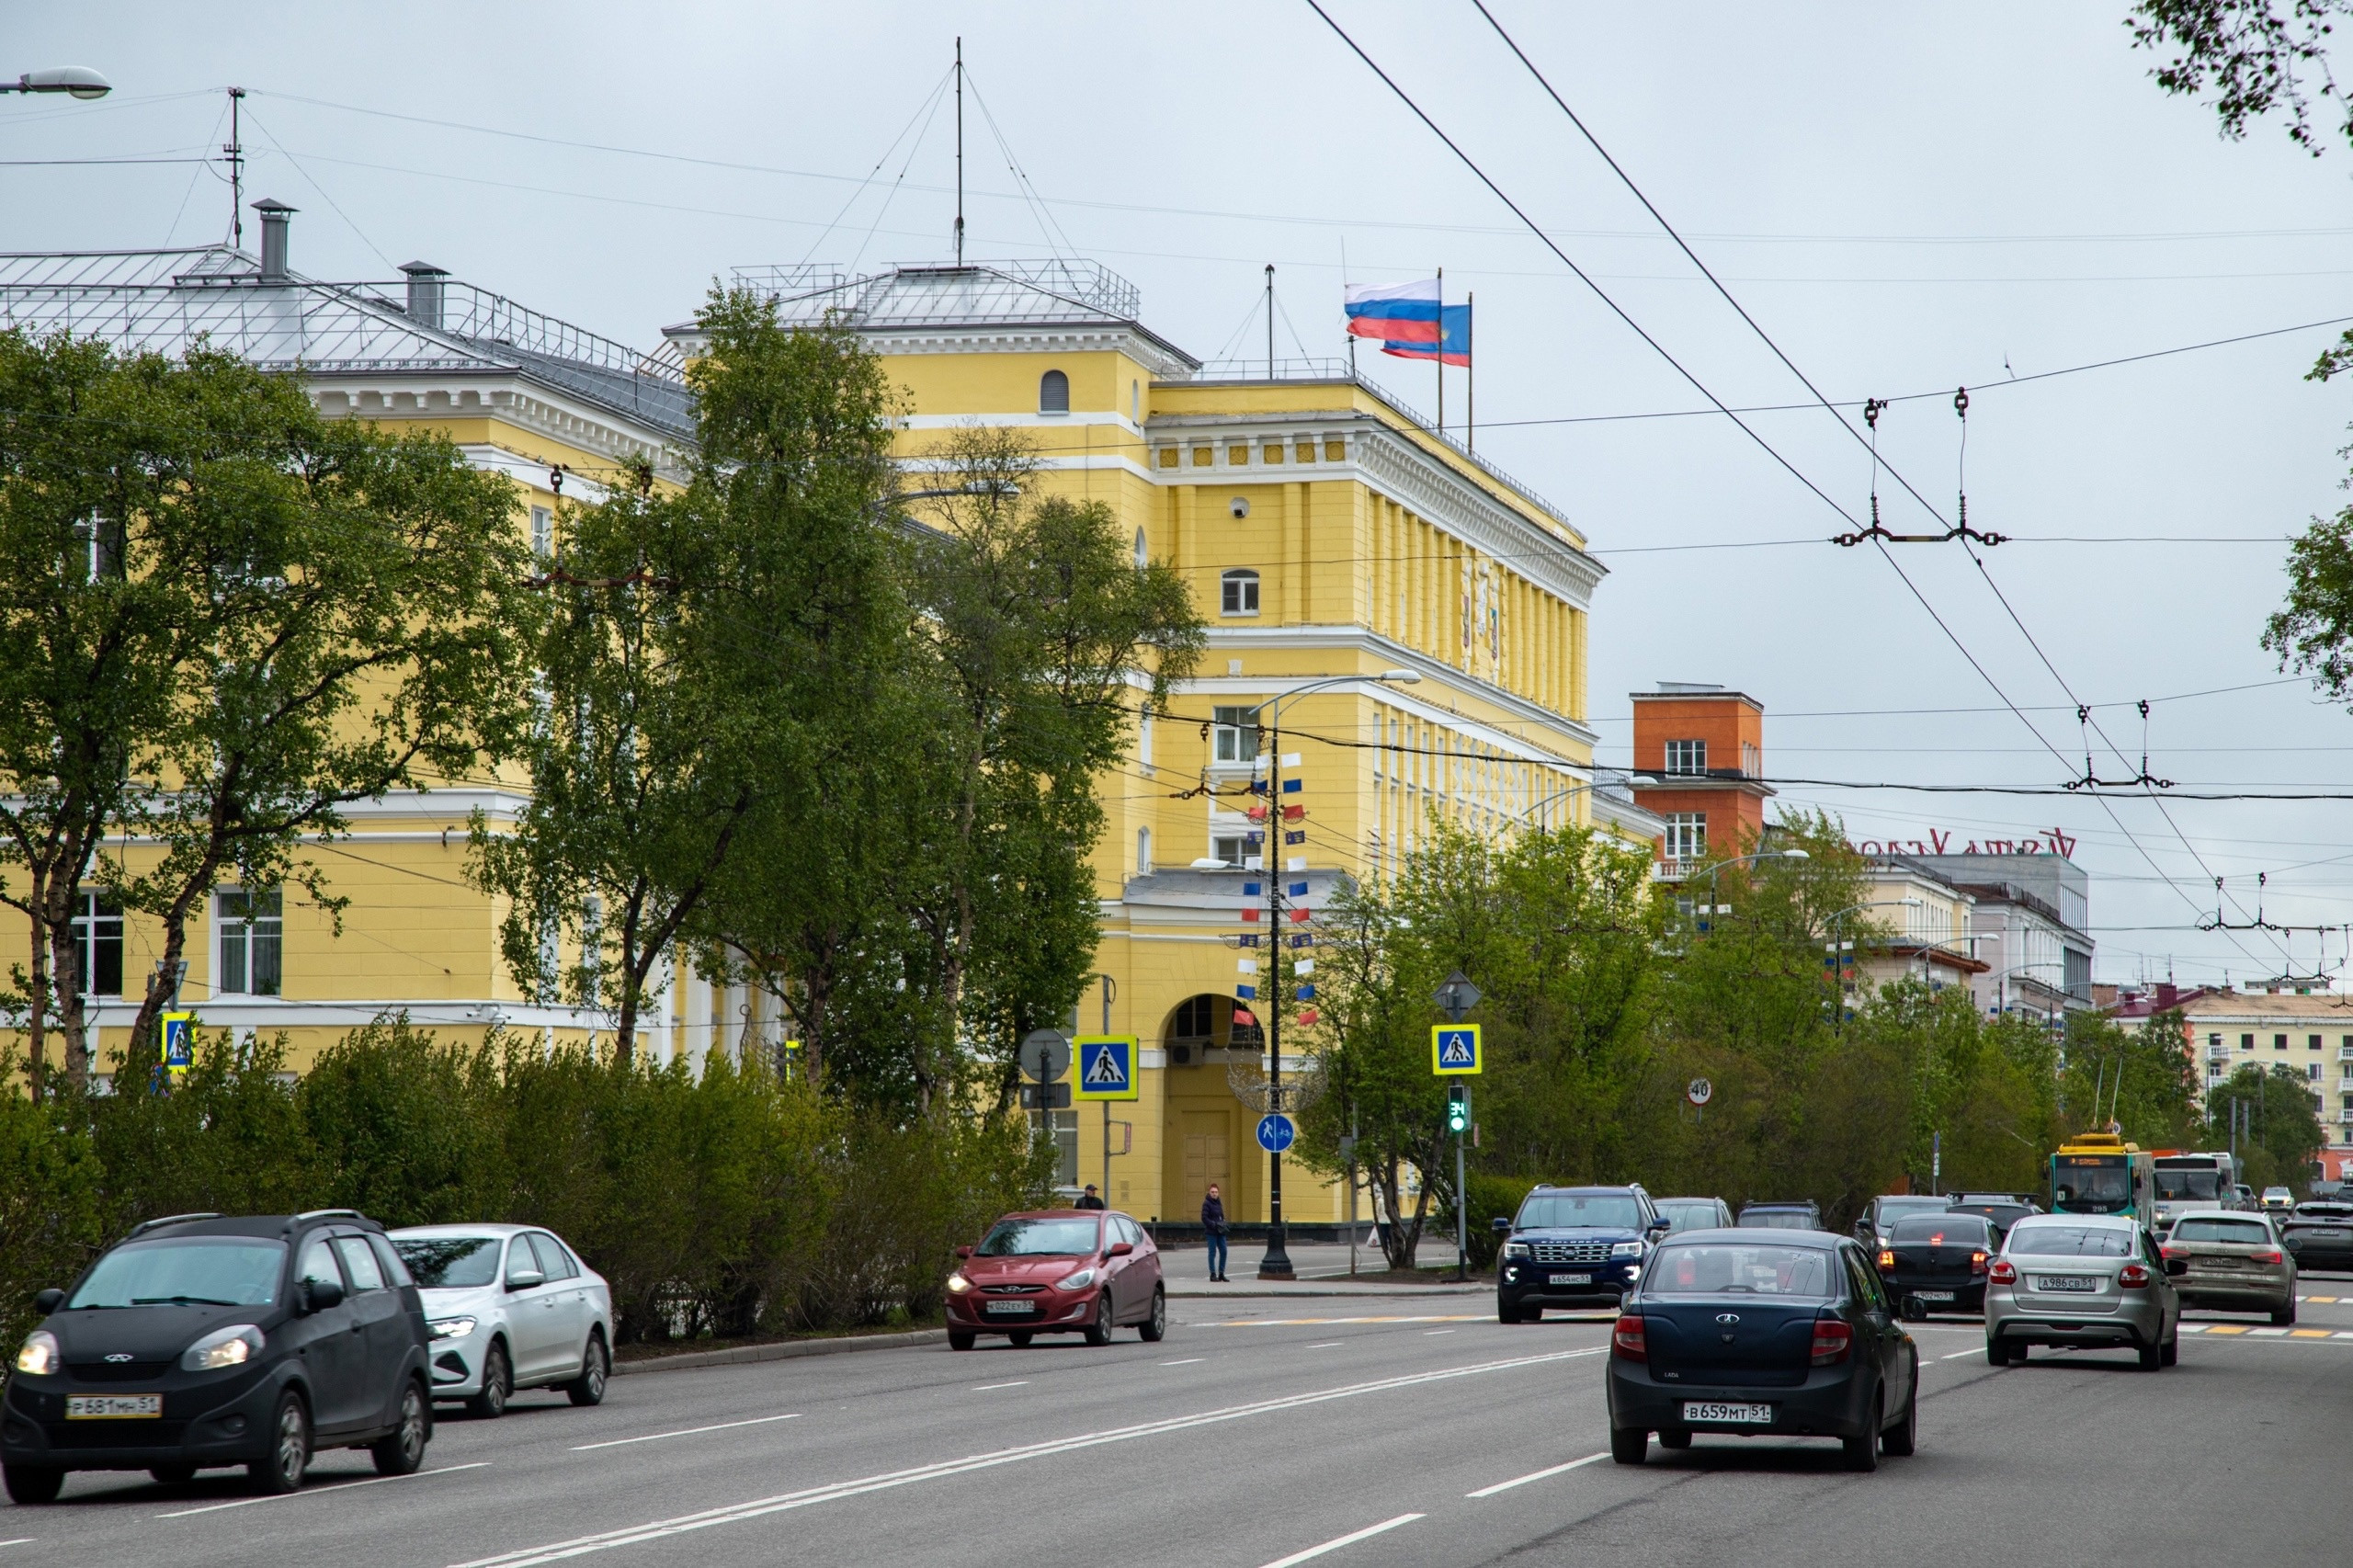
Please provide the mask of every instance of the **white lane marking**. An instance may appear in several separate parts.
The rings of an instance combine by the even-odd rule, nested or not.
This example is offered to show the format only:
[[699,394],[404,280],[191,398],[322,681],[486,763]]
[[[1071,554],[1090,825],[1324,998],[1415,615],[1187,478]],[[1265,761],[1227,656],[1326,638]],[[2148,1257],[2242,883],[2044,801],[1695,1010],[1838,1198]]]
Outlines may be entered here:
[[1029,1380],[1017,1380],[986,1385],[978,1385],[971,1392],[986,1392],[1027,1385]]
[[1173,1367],[1194,1364],[1198,1364],[1206,1358],[1196,1358],[1176,1360],[1159,1364],[1164,1367]]
[[308,1486],[292,1493],[249,1497],[154,1516],[159,1518],[176,1518],[273,1502],[280,1502],[305,1497],[331,1496],[353,1488],[398,1481],[414,1481],[487,1467],[491,1461],[474,1462],[416,1471],[405,1476],[381,1476],[317,1486]]
[[1311,1349],[1319,1348],[1338,1347],[1345,1342],[1324,1342],[1304,1347]]
[[1395,1528],[1427,1517],[1419,1513],[1408,1513],[1358,1530],[1265,1564],[1263,1568],[1290,1568],[1338,1549]]
[[1978,1349],[1969,1349],[1939,1357],[1940,1360],[1954,1359],[1982,1354]]
[[2286,1328],[2254,1328],[2249,1331],[2251,1336],[2263,1337],[2285,1337],[2289,1332]]
[[1500,1483],[1465,1494],[1468,1498],[1476,1499],[1488,1497],[1510,1489],[1592,1464],[1610,1456],[1605,1451]]
[[799,1413],[736,1421],[576,1446],[568,1451],[581,1452],[729,1429],[800,1418]]
[[1396,1376],[1013,1448],[776,1495],[466,1562],[452,1568],[527,1568],[826,1502],[1115,1443],[1164,1435],[1261,1415],[1274,1414],[1357,1396],[1415,1387],[1434,1382],[1602,1355],[1608,1346],[1594,1346]]
[[0,1547],[6,1547],[20,1544],[28,1544],[33,1542],[37,1538],[16,1538],[0,1541]]
[[1457,1331],[1450,1329],[1425,1330],[1425,1336],[1430,1336],[1452,1334]]

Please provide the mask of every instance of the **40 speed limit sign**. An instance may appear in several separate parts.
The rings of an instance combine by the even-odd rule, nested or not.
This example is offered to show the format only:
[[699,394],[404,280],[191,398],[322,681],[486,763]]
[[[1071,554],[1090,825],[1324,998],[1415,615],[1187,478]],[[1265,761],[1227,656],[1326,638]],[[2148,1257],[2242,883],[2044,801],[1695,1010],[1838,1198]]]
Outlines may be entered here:
[[1696,1107],[1704,1107],[1712,1097],[1712,1085],[1706,1077],[1699,1077],[1692,1080],[1687,1087],[1687,1099]]

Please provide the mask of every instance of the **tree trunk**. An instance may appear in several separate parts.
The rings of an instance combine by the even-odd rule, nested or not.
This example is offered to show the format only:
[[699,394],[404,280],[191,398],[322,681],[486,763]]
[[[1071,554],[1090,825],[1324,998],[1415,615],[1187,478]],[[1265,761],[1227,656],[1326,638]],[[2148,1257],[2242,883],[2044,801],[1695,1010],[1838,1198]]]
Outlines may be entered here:
[[49,933],[51,951],[46,983],[54,999],[68,1078],[77,1088],[86,1086],[91,1062],[85,1030],[80,952],[73,922],[79,893],[78,883],[67,891],[61,910],[58,886],[52,881],[48,891],[51,912]]
[[[162,1016],[175,993],[174,980],[185,952],[186,927],[191,906],[203,894],[197,887],[198,879],[192,880],[164,915],[164,948],[158,968],[148,976],[141,1009],[133,1022],[128,1061],[136,1065],[142,1041],[160,1043],[157,1032]],[[205,888],[210,889],[210,876],[201,880]]]
[[30,949],[30,975],[28,1012],[29,1051],[27,1070],[28,1089],[36,1104],[43,1097],[45,1073],[47,989],[46,871],[37,866],[31,873],[31,883],[26,905]]

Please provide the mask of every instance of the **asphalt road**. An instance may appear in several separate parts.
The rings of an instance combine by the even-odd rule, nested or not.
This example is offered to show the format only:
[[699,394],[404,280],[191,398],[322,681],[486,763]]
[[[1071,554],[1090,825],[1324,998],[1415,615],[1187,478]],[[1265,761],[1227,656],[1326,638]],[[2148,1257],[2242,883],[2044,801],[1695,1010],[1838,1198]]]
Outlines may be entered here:
[[2292,1563],[2337,1562],[2348,1532],[2336,1506],[2353,1385],[2353,1281],[2313,1278],[2299,1329],[2273,1333],[2262,1320],[2196,1313],[2177,1369],[2144,1374],[2126,1356],[2040,1353],[2024,1368],[1988,1368],[1973,1321],[1914,1325],[1924,1365],[1919,1453],[1861,1476],[1840,1470],[1834,1444],[1712,1437],[1631,1470],[1608,1461],[1600,1386],[1605,1321],[1500,1326],[1477,1299],[1185,1301],[1160,1346],[1122,1332],[1115,1345],[884,1351],[618,1379],[600,1410],[529,1393],[495,1424],[444,1417],[422,1475],[379,1482],[359,1452],[324,1455],[302,1494],[250,1501],[232,1474],[166,1488],[140,1475],[77,1474],[56,1506],[0,1509],[0,1564],[195,1567],[272,1562],[410,1568],[519,1568],[539,1563],[887,1566],[951,1561],[1261,1568],[1313,1559],[1323,1568],[1600,1561],[1631,1564],[1927,1562],[1979,1558]]

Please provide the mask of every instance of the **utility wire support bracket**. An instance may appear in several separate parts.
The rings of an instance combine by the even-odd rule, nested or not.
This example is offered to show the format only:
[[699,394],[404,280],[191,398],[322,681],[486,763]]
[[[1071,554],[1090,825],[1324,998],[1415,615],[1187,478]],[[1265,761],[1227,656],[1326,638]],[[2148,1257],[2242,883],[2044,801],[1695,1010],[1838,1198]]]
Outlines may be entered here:
[[[1968,523],[1965,487],[1960,493],[1957,525],[1940,533],[1898,534],[1886,529],[1881,522],[1876,484],[1877,470],[1876,426],[1879,415],[1889,407],[1891,399],[1866,398],[1863,414],[1870,433],[1873,465],[1870,527],[1858,531],[1833,536],[1831,541],[1847,549],[1870,540],[1898,543],[1945,543],[1960,538],[1992,548],[2005,541],[2006,535],[1974,529]],[[1958,389],[1954,398],[1956,412],[1963,421],[1963,449],[1965,453],[1965,420],[1968,399],[1965,388]]]
[[[2145,699],[2138,703],[2144,724],[2143,745],[2140,773],[2134,778],[2111,780],[2098,778],[2092,760],[2088,736],[2090,708],[2078,704],[2077,714],[2085,748],[2085,770],[2082,777],[2065,782],[2064,788],[2070,790],[2096,789],[2137,789],[2171,790],[2176,786],[2173,780],[2154,776],[2149,769],[2146,742],[2149,705]],[[2260,927],[2259,918],[2256,926],[2226,927],[2234,929],[2251,929]],[[2222,881],[2217,878],[2218,892]]]

